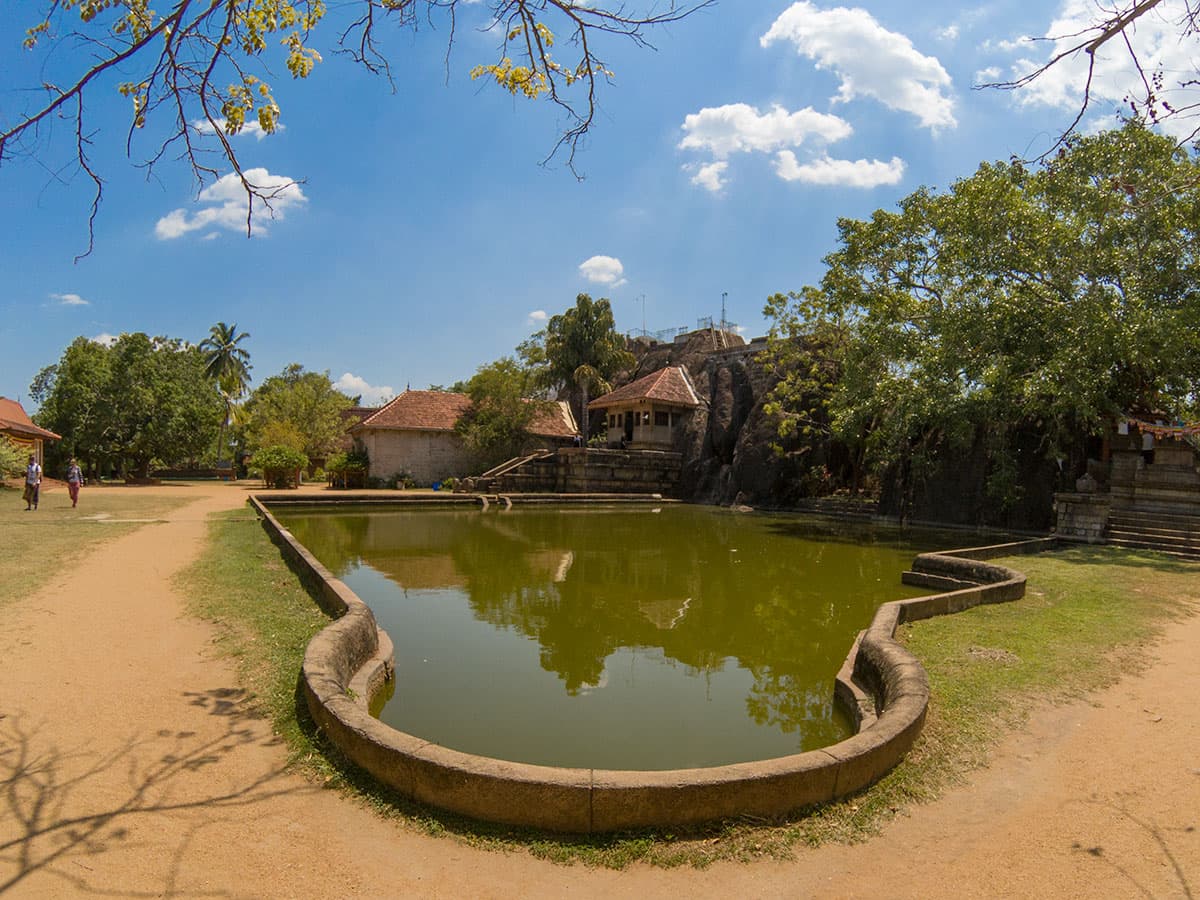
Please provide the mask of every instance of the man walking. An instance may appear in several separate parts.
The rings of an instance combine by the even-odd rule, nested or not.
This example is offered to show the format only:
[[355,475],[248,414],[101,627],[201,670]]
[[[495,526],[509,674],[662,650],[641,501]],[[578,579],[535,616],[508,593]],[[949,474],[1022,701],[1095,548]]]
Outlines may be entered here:
[[36,510],[38,505],[39,494],[42,477],[42,468],[36,461],[35,455],[30,454],[25,474],[25,481],[24,498],[27,504],[26,511],[31,509]]

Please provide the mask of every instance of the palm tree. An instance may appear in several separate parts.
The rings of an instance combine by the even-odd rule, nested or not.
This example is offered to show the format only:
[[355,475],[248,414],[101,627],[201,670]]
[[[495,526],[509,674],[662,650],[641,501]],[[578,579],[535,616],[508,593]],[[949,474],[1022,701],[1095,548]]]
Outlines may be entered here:
[[246,393],[250,379],[249,351],[237,345],[243,340],[250,337],[249,333],[238,333],[236,324],[228,325],[222,321],[210,328],[210,335],[198,345],[205,358],[205,373],[216,385],[225,403],[225,414],[220,428],[217,463],[219,467],[225,448],[225,433],[232,417],[234,401]]
[[591,386],[607,391],[607,384],[620,370],[632,368],[635,362],[633,355],[626,350],[624,338],[616,331],[610,301],[604,298],[594,302],[587,293],[577,295],[575,306],[550,319],[545,330],[543,351],[544,363],[540,376],[546,387],[576,386],[584,396],[579,419],[585,442],[588,436],[586,402]]
[[602,393],[606,393],[612,389],[610,384],[594,366],[585,363],[576,368],[573,374],[573,381],[580,388],[582,393],[580,426],[582,433],[582,441],[586,445],[590,436],[590,415],[588,409],[590,388],[594,387]]

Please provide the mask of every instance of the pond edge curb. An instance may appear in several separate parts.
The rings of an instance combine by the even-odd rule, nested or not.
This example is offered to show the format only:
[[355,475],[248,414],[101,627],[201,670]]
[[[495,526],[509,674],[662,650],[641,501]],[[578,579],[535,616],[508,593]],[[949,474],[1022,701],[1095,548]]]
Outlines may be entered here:
[[744,816],[775,818],[857,793],[885,775],[903,759],[922,730],[929,700],[929,681],[922,665],[894,636],[900,624],[1024,597],[1025,574],[987,561],[997,557],[1039,552],[1059,545],[1056,537],[922,554],[915,558],[909,575],[971,586],[880,605],[867,629],[859,635],[836,678],[835,697],[850,714],[857,733],[828,747],[768,760],[695,769],[632,771],[550,767],[512,762],[455,751],[396,730],[370,715],[369,703],[394,674],[391,642],[363,601],[330,572],[279,523],[258,496],[248,498],[271,539],[313,589],[319,604],[334,620],[308,643],[300,676],[302,692],[315,723],[350,761],[405,797],[441,809],[482,820],[563,833],[586,834],[655,827],[691,825]]

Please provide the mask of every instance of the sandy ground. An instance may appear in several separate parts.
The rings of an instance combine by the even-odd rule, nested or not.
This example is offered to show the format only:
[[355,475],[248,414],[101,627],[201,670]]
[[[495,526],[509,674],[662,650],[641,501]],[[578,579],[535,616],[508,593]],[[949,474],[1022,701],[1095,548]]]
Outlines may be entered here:
[[[284,751],[243,703],[229,665],[212,651],[212,626],[188,618],[170,577],[198,553],[208,513],[241,505],[246,493],[237,485],[185,489],[196,499],[169,519],[103,546],[19,607],[9,608],[0,629],[0,894],[16,897],[647,897],[1195,897],[1200,890],[1200,724],[1194,712],[1200,686],[1200,615],[1173,625],[1155,649],[1151,668],[1084,702],[1046,710],[1001,748],[992,766],[937,803],[917,808],[863,846],[799,849],[795,861],[716,865],[708,869],[600,871],[544,863],[521,853],[490,853],[415,833],[282,770]],[[65,492],[48,492],[44,503],[66,503]],[[98,509],[104,494],[92,491],[85,500]]]

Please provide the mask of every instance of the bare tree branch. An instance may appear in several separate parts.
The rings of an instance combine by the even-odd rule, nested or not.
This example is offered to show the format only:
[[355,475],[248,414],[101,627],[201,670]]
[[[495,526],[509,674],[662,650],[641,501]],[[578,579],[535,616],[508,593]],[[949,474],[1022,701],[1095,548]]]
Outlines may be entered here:
[[[231,140],[254,120],[268,134],[278,127],[280,112],[265,78],[281,56],[292,78],[306,78],[321,58],[310,42],[327,13],[326,0],[165,0],[166,14],[154,13],[147,0],[43,0],[32,6],[44,14],[27,32],[25,49],[54,48],[68,40],[81,41],[92,50],[92,64],[63,78],[64,86],[42,85],[51,96],[41,105],[9,122],[0,121],[0,169],[18,157],[37,159],[42,124],[61,117],[75,120],[74,157],[96,188],[88,223],[88,248],[79,258],[92,253],[103,181],[93,169],[86,153],[90,141],[81,124],[88,98],[97,90],[109,90],[114,78],[124,78],[117,88],[134,105],[125,134],[125,155],[134,156],[135,137],[153,121],[164,136],[141,164],[150,175],[171,151],[191,169],[199,188],[222,176],[204,154],[214,151],[240,180],[246,195],[248,235],[252,229],[256,199],[267,209],[286,187],[255,185],[245,172]],[[641,0],[641,11],[622,3],[585,5],[577,0],[486,0],[478,5],[490,28],[503,28],[497,62],[475,68],[474,77],[486,72],[508,91],[534,98],[543,96],[565,113],[568,121],[544,163],[565,150],[567,166],[574,172],[576,153],[596,118],[599,80],[612,76],[597,53],[594,37],[605,35],[628,40],[638,47],[652,48],[646,37],[649,29],[681,20],[715,0]],[[456,36],[459,6],[469,0],[349,0],[335,5],[334,50],[396,87],[380,30],[385,24],[415,33],[422,22],[447,21],[447,71]],[[551,54],[559,31],[577,58],[562,63]]]
[[[1195,112],[1199,103],[1173,104],[1163,96],[1164,74],[1159,62],[1152,68],[1147,66],[1131,39],[1137,20],[1156,9],[1165,14],[1164,0],[1121,0],[1118,4],[1104,10],[1104,15],[1094,24],[1077,32],[1030,40],[1038,43],[1051,42],[1060,48],[1043,64],[1013,80],[989,82],[977,85],[975,89],[1019,90],[1030,86],[1053,70],[1086,53],[1088,58],[1086,75],[1082,77],[1080,104],[1072,120],[1050,147],[1036,158],[1044,159],[1058,151],[1075,135],[1082,120],[1093,104],[1097,56],[1098,52],[1119,38],[1141,84],[1140,96],[1127,96],[1125,100],[1133,116],[1141,116],[1154,123],[1170,118],[1182,118]],[[1181,41],[1195,37],[1200,26],[1200,4],[1195,0],[1183,0],[1183,11],[1173,23]],[[1194,78],[1178,82],[1178,89],[1189,90],[1199,86]],[[1200,126],[1183,139],[1182,143],[1193,140],[1200,132]]]

